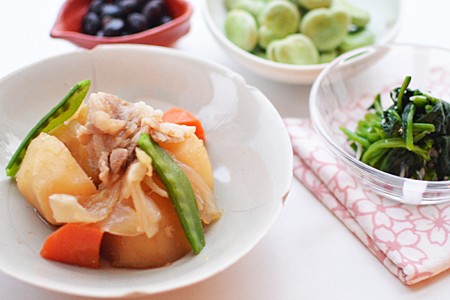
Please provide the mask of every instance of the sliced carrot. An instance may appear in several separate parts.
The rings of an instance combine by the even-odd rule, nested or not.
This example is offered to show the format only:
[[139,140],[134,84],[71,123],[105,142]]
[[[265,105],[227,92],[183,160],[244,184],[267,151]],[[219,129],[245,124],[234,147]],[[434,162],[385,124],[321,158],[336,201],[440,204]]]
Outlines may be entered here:
[[163,115],[163,122],[168,122],[177,124],[182,125],[193,126],[197,127],[195,133],[199,139],[205,140],[205,133],[202,125],[199,119],[198,119],[193,115],[187,111],[177,107],[174,107],[169,110]]
[[42,249],[40,253],[42,257],[51,260],[77,266],[91,268],[100,268],[100,248],[103,232],[100,228],[92,225],[85,225],[77,223],[67,223],[59,228],[49,236],[45,241]]

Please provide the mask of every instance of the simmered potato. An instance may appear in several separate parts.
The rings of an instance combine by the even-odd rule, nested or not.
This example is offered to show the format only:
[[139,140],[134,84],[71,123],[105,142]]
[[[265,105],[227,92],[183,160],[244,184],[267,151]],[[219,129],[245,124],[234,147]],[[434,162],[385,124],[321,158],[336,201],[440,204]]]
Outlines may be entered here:
[[73,157],[65,145],[55,137],[42,132],[40,135],[33,140],[29,146],[22,164],[16,178],[19,189],[29,203],[35,207],[42,217],[52,224],[57,224],[52,214],[48,198],[53,194],[87,195],[91,195],[97,192],[96,187]]
[[87,116],[87,108],[84,104],[80,109],[77,114],[77,118],[72,118],[71,120],[60,125],[48,133],[54,136],[64,143],[64,144],[81,167],[92,180],[98,185],[100,182],[98,176],[89,159],[85,146],[81,144],[77,137],[77,131],[80,127],[80,126],[85,124]]
[[195,135],[191,135],[183,141],[178,143],[161,143],[160,146],[166,150],[170,152],[179,160],[190,167],[200,175],[212,191],[214,191],[214,180],[211,163],[207,152],[202,140],[201,140]]
[[186,237],[177,215],[170,199],[162,197],[152,192],[152,197],[161,212],[161,219],[159,223],[159,231],[150,239],[144,234],[136,236],[124,236],[114,235],[106,233],[103,237],[101,255],[106,258],[115,267],[140,268],[155,268],[165,266],[179,259],[188,253],[192,249]]

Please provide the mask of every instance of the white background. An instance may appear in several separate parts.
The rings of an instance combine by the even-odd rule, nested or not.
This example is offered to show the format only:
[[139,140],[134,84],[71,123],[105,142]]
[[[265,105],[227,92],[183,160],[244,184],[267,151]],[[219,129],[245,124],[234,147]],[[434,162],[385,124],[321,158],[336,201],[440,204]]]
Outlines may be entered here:
[[[150,300],[171,299],[274,299],[278,300],[295,299],[450,299],[450,270],[428,280],[410,287],[403,284],[384,267],[333,215],[298,182],[294,180],[291,192],[286,201],[284,211],[268,234],[249,254],[225,271],[203,282],[178,290],[141,298]],[[0,8],[0,78],[22,67],[48,57],[79,49],[69,42],[50,38],[49,33],[63,0],[2,0]],[[308,101],[310,86],[283,84],[267,80],[250,73],[228,58],[211,36],[203,20],[199,0],[191,0],[194,6],[194,13],[191,20],[191,31],[173,47],[220,63],[243,75],[248,84],[258,87],[272,102],[283,117],[305,117],[309,115]],[[401,43],[418,43],[450,48],[450,0],[404,0],[404,13],[402,27],[395,41]],[[0,300],[22,299],[35,300],[79,300],[87,298],[60,294],[30,286],[0,273]]]

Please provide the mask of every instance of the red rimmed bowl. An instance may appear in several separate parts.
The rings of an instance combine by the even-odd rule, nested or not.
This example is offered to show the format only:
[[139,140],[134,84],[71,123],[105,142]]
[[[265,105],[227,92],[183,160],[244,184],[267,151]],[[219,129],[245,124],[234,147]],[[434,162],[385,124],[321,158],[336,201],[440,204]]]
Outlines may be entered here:
[[190,26],[189,21],[193,11],[193,7],[189,2],[182,0],[165,0],[173,20],[164,24],[138,33],[116,37],[100,37],[84,34],[81,29],[82,24],[82,20],[87,11],[92,0],[67,0],[63,5],[60,10],[50,34],[51,37],[63,39],[67,40],[80,47],[91,49],[100,44],[143,44],[170,47],[180,38],[189,32]]

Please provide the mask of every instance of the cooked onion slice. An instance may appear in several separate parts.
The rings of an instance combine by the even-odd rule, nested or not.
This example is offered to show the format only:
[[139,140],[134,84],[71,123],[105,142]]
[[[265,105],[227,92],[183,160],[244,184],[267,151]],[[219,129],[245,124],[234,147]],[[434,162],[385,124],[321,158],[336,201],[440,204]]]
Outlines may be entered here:
[[114,208],[110,215],[105,219],[100,222],[99,225],[104,231],[113,234],[123,236],[136,236],[142,234],[143,232],[139,225],[136,212],[132,206],[132,199],[121,199],[114,207]]
[[159,222],[161,218],[161,214],[158,206],[154,203],[153,199],[142,190],[141,183],[145,177],[148,171],[148,167],[139,161],[136,161],[130,165],[127,171],[126,178],[126,182],[128,186],[128,191],[130,192],[137,215],[138,224],[149,238],[155,235],[159,229]]
[[119,198],[121,184],[120,181],[112,185],[109,185],[97,193],[90,196],[75,196],[64,194],[54,194],[49,197],[49,203],[53,213],[53,216],[57,222],[64,223],[74,222],[89,223],[97,222],[103,220],[109,215]]
[[200,175],[187,165],[178,160],[172,155],[171,155],[174,160],[181,168],[188,178],[193,188],[201,218],[204,223],[209,224],[214,221],[220,218],[221,214],[220,210],[219,210],[213,195],[212,191]]

